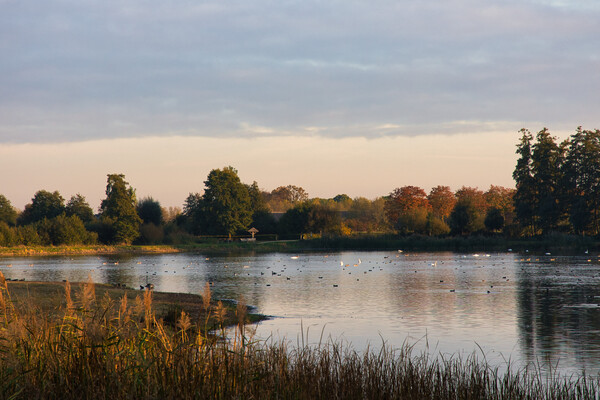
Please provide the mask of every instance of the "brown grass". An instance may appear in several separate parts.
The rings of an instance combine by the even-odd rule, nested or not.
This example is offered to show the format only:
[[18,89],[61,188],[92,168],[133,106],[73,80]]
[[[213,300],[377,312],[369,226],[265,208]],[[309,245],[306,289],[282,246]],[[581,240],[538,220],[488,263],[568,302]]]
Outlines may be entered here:
[[[367,351],[360,354],[333,341],[313,346],[302,344],[290,348],[285,342],[256,342],[247,326],[247,309],[241,300],[235,311],[226,309],[222,303],[204,303],[196,296],[198,316],[179,309],[171,326],[158,316],[157,307],[161,293],[126,291],[92,283],[43,285],[20,282],[4,282],[0,272],[0,398],[27,399],[266,399],[583,399],[595,399],[600,395],[598,378],[546,376],[537,370],[505,371],[491,367],[474,356],[467,358],[433,359],[427,354],[413,355],[410,345],[394,350],[384,346],[379,352]],[[228,318],[235,323],[235,331],[226,337],[223,322]],[[41,304],[32,301],[32,295],[45,296]],[[209,286],[204,293],[208,298]]]

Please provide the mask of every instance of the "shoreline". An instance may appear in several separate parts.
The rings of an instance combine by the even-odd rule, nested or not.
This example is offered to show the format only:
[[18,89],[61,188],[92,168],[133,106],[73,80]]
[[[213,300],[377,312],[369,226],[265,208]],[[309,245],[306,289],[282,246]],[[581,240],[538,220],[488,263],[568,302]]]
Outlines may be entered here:
[[547,252],[573,254],[585,251],[592,252],[600,252],[600,241],[594,237],[562,234],[552,234],[546,236],[514,239],[502,237],[476,236],[442,238],[417,235],[401,237],[394,235],[366,235],[350,237],[325,237],[309,240],[250,242],[210,242],[175,245],[94,245],[36,246],[0,247],[0,257],[72,256],[109,255],[131,255],[187,253],[218,254],[249,253],[247,254],[278,252],[285,253],[335,251],[394,251],[399,250],[417,252],[434,252],[438,251],[467,252],[475,251],[480,252]]
[[[65,308],[65,290],[66,282],[50,281],[26,281],[6,279],[7,288],[13,298],[17,300],[17,304],[28,305],[32,304],[47,313],[55,313]],[[152,300],[158,316],[165,319],[175,318],[183,310],[192,318],[198,319],[204,312],[203,297],[199,294],[176,292],[164,292],[151,290]],[[125,295],[132,303],[138,296],[144,296],[145,290],[141,290],[109,284],[93,283],[96,301],[100,304],[102,299],[108,295],[112,301],[118,301]],[[237,322],[235,317],[237,302],[233,300],[211,299],[211,308],[215,307],[217,302],[221,302],[225,306],[226,312],[225,326],[234,326]],[[274,317],[256,313],[253,306],[247,304],[247,323],[254,324]],[[86,282],[70,282],[72,293],[76,296],[83,292]]]

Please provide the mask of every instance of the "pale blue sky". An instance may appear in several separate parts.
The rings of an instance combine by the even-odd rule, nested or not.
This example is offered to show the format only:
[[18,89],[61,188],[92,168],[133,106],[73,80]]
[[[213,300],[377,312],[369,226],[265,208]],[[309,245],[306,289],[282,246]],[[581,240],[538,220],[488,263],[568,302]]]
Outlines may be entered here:
[[[0,152],[10,155],[0,160],[0,168],[11,173],[0,177],[0,190],[19,208],[39,189],[61,188],[64,196],[83,191],[94,205],[100,201],[107,172],[124,172],[138,191],[153,195],[167,205],[180,205],[189,191],[200,191],[208,170],[226,165],[236,166],[246,181],[256,180],[267,190],[281,184],[303,184],[312,196],[326,196],[344,192],[371,197],[386,194],[399,185],[510,185],[518,128],[538,130],[545,126],[563,137],[580,125],[590,129],[600,128],[599,114],[600,60],[600,8],[595,1],[438,0],[422,1],[300,1],[234,0],[230,1],[0,0]],[[427,166],[441,163],[405,165],[406,159],[389,161],[408,150],[391,146],[416,146],[408,155],[418,160],[428,159],[427,146],[442,142],[449,158],[442,169]],[[502,159],[502,167],[475,163],[465,168],[481,140],[497,145],[484,150],[489,159]],[[152,184],[142,190],[136,182],[151,180],[141,172],[162,166],[170,188]],[[375,165],[362,166],[373,174],[359,174],[357,165],[328,164],[350,151]],[[298,166],[297,155],[282,158],[274,169],[270,163],[281,154],[297,153],[295,147],[302,148],[311,165]],[[58,143],[70,143],[81,155],[64,153],[61,160],[54,159]],[[129,150],[118,159],[98,151],[109,151],[116,145]],[[145,148],[146,157],[127,162],[137,145]],[[244,160],[252,153],[263,156],[251,165]],[[315,157],[324,147],[332,157]],[[194,171],[174,166],[195,164]],[[263,153],[266,142],[272,152]]]

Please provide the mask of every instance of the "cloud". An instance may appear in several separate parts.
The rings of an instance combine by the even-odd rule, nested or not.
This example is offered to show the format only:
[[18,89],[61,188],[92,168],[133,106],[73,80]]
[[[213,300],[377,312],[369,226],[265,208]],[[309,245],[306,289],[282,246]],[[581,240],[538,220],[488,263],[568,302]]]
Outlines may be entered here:
[[599,8],[593,1],[486,1],[465,0],[393,1],[248,1],[167,2],[155,0],[125,2],[56,0],[37,2],[4,0],[0,4],[0,142],[63,142],[126,137],[165,136],[199,136],[212,137],[316,135],[333,138],[358,136],[370,138],[391,135],[454,134],[499,127],[513,129],[539,122],[559,129],[581,125],[598,128],[596,88],[599,84],[600,50],[597,45]]

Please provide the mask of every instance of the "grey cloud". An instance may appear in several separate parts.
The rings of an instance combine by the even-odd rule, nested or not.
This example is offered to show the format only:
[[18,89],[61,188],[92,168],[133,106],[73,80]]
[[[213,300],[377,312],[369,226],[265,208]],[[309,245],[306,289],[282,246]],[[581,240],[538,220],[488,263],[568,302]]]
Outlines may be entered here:
[[423,1],[256,1],[168,2],[155,0],[124,2],[115,1],[53,1],[0,1],[0,142],[39,142],[87,140],[99,138],[182,135],[226,136],[269,135],[379,136],[461,132],[515,127],[540,122],[549,126],[575,126],[581,124],[598,127],[596,92],[600,59],[598,10],[594,2],[437,0]]

